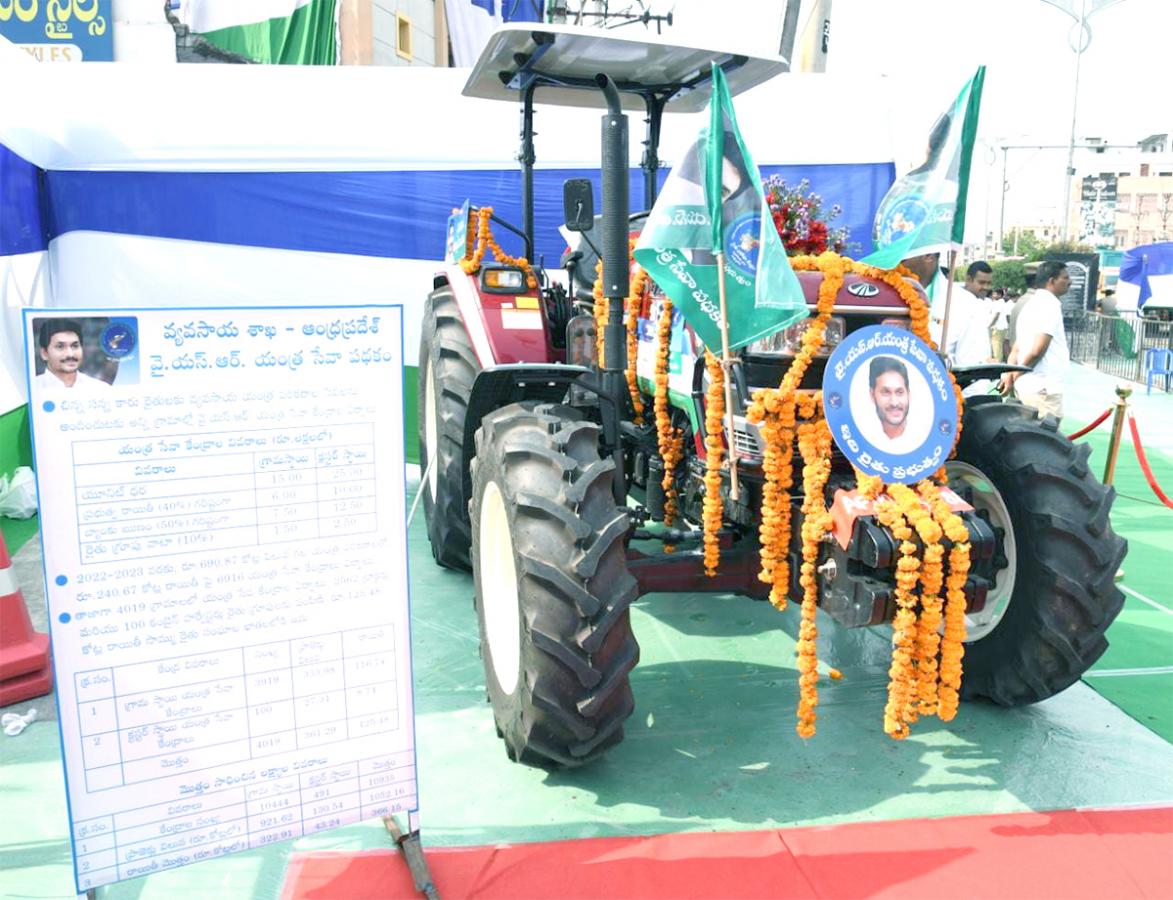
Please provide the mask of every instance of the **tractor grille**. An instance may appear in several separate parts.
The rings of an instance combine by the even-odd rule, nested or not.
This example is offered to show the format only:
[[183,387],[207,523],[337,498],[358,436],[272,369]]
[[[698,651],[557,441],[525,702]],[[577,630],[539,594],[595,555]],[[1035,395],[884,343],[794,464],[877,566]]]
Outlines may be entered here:
[[760,462],[763,457],[763,449],[758,426],[748,422],[743,418],[734,416],[734,434],[737,453],[740,459]]

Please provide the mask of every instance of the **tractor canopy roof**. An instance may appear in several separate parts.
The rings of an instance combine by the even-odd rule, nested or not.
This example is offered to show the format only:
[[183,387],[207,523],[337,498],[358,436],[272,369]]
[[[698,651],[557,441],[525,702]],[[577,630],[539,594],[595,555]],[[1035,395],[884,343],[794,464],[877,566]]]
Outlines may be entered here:
[[501,27],[492,34],[462,91],[465,96],[518,102],[525,87],[536,84],[535,101],[553,105],[605,109],[607,103],[594,78],[602,72],[612,79],[623,96],[624,108],[643,113],[649,98],[664,103],[666,111],[694,113],[706,107],[710,92],[710,61],[724,68],[731,94],[735,95],[788,70],[788,62],[780,57],[760,57],[680,45],[658,36],[618,37],[611,31],[568,26],[517,24]]

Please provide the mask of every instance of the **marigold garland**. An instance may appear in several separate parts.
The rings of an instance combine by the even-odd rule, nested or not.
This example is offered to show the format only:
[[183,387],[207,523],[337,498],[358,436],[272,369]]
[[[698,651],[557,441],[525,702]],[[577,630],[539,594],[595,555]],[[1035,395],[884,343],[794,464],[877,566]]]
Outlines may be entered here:
[[878,498],[874,508],[877,520],[899,541],[900,558],[897,563],[895,593],[897,609],[892,625],[893,631],[892,641],[893,651],[889,674],[888,698],[884,713],[884,731],[898,741],[909,735],[909,711],[914,707],[914,659],[916,635],[916,588],[920,575],[920,561],[916,555],[917,547],[911,540],[913,532],[899,503],[890,496]]
[[661,485],[665,496],[663,522],[667,526],[674,524],[678,511],[678,503],[675,479],[675,468],[684,455],[682,430],[672,427],[669,397],[669,364],[673,305],[665,297],[657,325],[654,408],[659,453],[663,463],[663,475]]
[[[816,567],[820,544],[824,535],[831,527],[831,517],[825,503],[824,490],[831,471],[831,453],[832,437],[825,417],[800,424],[798,431],[799,448],[804,462],[803,476],[804,490],[802,537],[803,553],[800,582],[804,590],[801,611],[801,621],[797,649],[800,689],[796,731],[803,738],[812,737],[816,731],[816,709],[818,704],[817,639],[816,613],[819,593]],[[801,403],[800,410],[808,420],[816,414],[816,396],[810,396]]]
[[[968,542],[955,540],[949,552],[949,579],[945,579],[943,535],[965,528],[928,478],[914,488],[894,484],[884,497],[882,479],[857,472],[857,491],[862,498],[876,500],[876,516],[901,543],[896,576],[897,613],[893,623],[893,655],[884,730],[897,739],[906,737],[920,714],[954,715],[959,688],[964,631],[964,584],[969,570]],[[765,479],[759,535],[762,562],[759,579],[771,584],[771,601],[782,609],[789,586],[790,495],[793,447],[797,418],[808,420],[796,427],[804,464],[803,589],[803,624],[801,628],[799,734],[813,734],[817,694],[811,693],[818,674],[812,676],[813,632],[804,633],[809,605],[811,629],[817,596],[817,542],[830,526],[822,494],[825,484],[807,477],[815,448],[814,395],[797,392],[804,373],[825,339],[826,324],[847,272],[888,284],[908,306],[911,332],[936,349],[930,334],[928,304],[911,281],[908,269],[880,270],[827,252],[817,257],[793,257],[790,264],[797,271],[822,271],[815,318],[809,323],[800,348],[777,390],[756,391],[748,419],[759,424],[766,447],[763,460]],[[964,407],[960,389],[950,372],[960,411]],[[943,483],[948,481],[943,467],[934,477]],[[829,471],[830,446],[828,442],[825,463]],[[945,622],[945,638],[940,637],[942,618]]]
[[949,721],[956,715],[962,674],[961,661],[964,655],[966,597],[964,591],[971,563],[968,529],[960,517],[951,510],[935,485],[925,491],[930,495],[934,513],[952,544],[949,554],[949,572],[946,582],[946,594],[944,635],[941,641],[940,682],[938,693],[937,715],[944,721]]
[[943,604],[940,594],[944,581],[943,561],[944,549],[940,542],[943,532],[932,511],[923,504],[925,486],[933,484],[926,479],[919,484],[916,491],[903,484],[894,484],[887,490],[900,505],[908,521],[922,541],[920,608],[917,620],[916,645],[916,690],[915,707],[906,718],[909,723],[915,722],[917,714],[935,715],[937,704],[937,660]]
[[[648,274],[642,267],[636,266],[629,282],[629,290],[623,304],[626,335],[627,361],[625,375],[634,411],[634,423],[643,426],[645,405],[638,384],[637,366],[638,360],[638,320],[642,305],[644,291],[649,280]],[[596,277],[592,287],[592,294],[594,302],[593,313],[596,325],[596,343],[597,359],[602,363],[604,359],[605,329],[609,315],[609,299],[604,295],[602,282],[603,264],[600,259],[596,264]],[[635,245],[635,239],[629,241],[629,267],[632,263],[630,254]]]
[[602,366],[604,359],[604,351],[605,329],[609,315],[609,299],[604,296],[602,286],[602,260],[596,262],[596,278],[592,286],[593,308],[593,314],[596,326],[596,358],[598,365]]
[[[889,699],[885,712],[885,731],[898,740],[908,736],[908,728],[921,715],[936,715],[946,722],[955,717],[959,699],[965,632],[965,587],[970,565],[969,532],[962,519],[950,507],[933,479],[924,479],[914,490],[905,485],[892,484],[874,506],[877,519],[901,541],[901,558],[898,562],[896,596],[898,611],[893,624],[893,658],[890,670]],[[916,546],[910,539],[914,528],[925,546],[920,560],[915,557]],[[947,578],[944,573],[942,536],[950,541]],[[917,578],[920,583],[919,603],[914,594]],[[944,605],[940,597],[943,584],[946,598]],[[915,579],[912,574],[915,566],[919,570]],[[944,619],[944,637],[939,633]]]
[[642,303],[644,290],[649,280],[647,272],[641,267],[636,267],[636,271],[630,282],[629,292],[625,302],[627,351],[626,358],[627,363],[625,373],[634,410],[634,422],[638,425],[643,425],[645,405],[638,383],[637,371],[638,355],[638,321]]
[[493,212],[493,207],[482,207],[477,210],[478,223],[475,248],[469,252],[470,244],[466,241],[466,254],[459,263],[465,274],[475,274],[481,267],[486,249],[491,250],[495,260],[503,265],[519,268],[525,273],[527,286],[530,290],[538,288],[538,281],[530,263],[525,257],[514,257],[505,253],[493,237],[489,223]]
[[771,585],[770,601],[778,609],[785,609],[789,587],[789,548],[791,525],[791,500],[789,492],[793,478],[793,444],[795,432],[797,389],[807,368],[824,341],[826,326],[850,261],[831,252],[816,257],[804,256],[790,259],[795,270],[820,270],[825,274],[818,293],[815,317],[806,330],[800,348],[778,388],[755,391],[746,419],[760,425],[766,448],[763,458],[764,483],[759,529],[761,565],[759,580]]
[[706,576],[715,576],[719,561],[719,542],[718,533],[723,518],[722,482],[721,469],[725,449],[723,435],[724,421],[724,371],[719,359],[710,352],[706,351],[705,361],[710,381],[705,412],[705,424],[706,470],[704,478],[705,492],[702,506],[704,561]]

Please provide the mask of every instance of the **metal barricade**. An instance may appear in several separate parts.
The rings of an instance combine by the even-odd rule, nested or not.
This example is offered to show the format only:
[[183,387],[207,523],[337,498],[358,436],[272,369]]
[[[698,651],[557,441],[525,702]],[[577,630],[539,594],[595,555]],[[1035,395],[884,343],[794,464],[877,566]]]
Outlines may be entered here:
[[[1090,365],[1113,377],[1144,384],[1146,351],[1153,349],[1173,349],[1173,322],[1128,311],[1110,315],[1091,313],[1068,320],[1065,324],[1070,354],[1073,362]],[[1164,388],[1164,379],[1159,379],[1155,385]]]

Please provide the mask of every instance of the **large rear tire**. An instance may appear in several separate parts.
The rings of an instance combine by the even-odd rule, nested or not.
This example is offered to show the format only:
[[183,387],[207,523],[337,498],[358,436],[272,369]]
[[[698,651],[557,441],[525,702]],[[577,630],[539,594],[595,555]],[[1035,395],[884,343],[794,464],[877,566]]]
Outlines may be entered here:
[[1100,484],[1088,469],[1089,445],[1073,443],[1058,433],[1054,417],[1039,419],[1037,413],[1019,403],[980,403],[967,408],[956,460],[947,464],[951,486],[989,516],[990,522],[1004,533],[1002,550],[1006,563],[990,591],[985,609],[967,618],[969,637],[965,652],[962,697],[984,697],[1006,706],[1024,705],[1049,698],[1075,683],[1107,648],[1106,631],[1122,607],[1123,597],[1113,580],[1127,549],[1125,541],[1113,532],[1108,516],[1116,492]]
[[469,397],[480,366],[450,286],[444,285],[431,293],[427,301],[422,329],[418,375],[418,420],[421,469],[424,511],[428,535],[434,559],[440,566],[469,571],[470,522],[463,485],[465,462],[463,458],[463,437]]
[[623,723],[635,709],[628,675],[638,661],[639,649],[630,627],[629,606],[639,589],[627,569],[625,539],[629,526],[627,513],[616,505],[612,492],[613,460],[600,458],[597,426],[571,407],[529,402],[507,406],[485,417],[477,434],[477,453],[472,464],[472,559],[486,684],[497,727],[511,759],[534,764],[576,766],[592,761],[623,740]]

